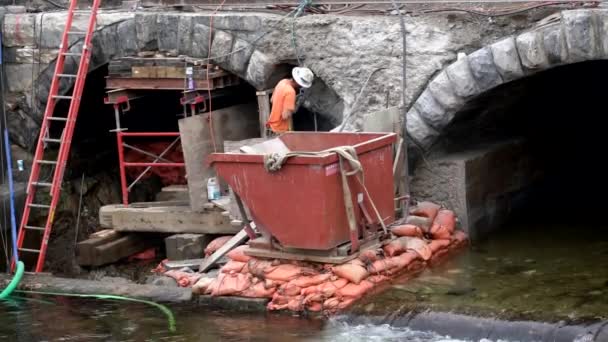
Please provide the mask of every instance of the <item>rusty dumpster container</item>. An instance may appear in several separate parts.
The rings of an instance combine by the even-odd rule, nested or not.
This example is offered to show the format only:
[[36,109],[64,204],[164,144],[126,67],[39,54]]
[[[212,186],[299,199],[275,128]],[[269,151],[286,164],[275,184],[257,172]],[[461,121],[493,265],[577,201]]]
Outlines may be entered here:
[[[216,153],[209,156],[209,163],[215,168],[217,173],[241,198],[248,208],[257,227],[272,235],[283,247],[312,250],[329,250],[350,241],[349,228],[344,203],[341,177],[337,153],[333,153],[321,156],[297,156],[288,159],[281,169],[275,172],[268,172],[264,167],[264,155],[260,154]],[[289,132],[278,137],[290,151],[310,151],[319,152],[329,148],[348,145],[354,146],[363,169],[365,186],[385,223],[390,225],[394,220],[394,192],[392,168],[393,162],[393,144],[396,140],[395,133],[351,133]],[[357,196],[363,197],[373,221],[378,223],[360,184],[354,177],[348,177],[358,223],[365,219],[363,211],[357,203]]]

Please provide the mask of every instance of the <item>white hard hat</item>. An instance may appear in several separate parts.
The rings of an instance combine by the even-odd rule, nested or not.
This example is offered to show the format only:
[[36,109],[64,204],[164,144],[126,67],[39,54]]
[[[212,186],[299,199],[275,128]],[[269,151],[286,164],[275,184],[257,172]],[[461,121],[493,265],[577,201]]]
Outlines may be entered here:
[[292,76],[296,83],[300,85],[301,87],[306,88],[310,88],[313,82],[314,76],[313,72],[308,68],[304,67],[295,67],[292,71]]

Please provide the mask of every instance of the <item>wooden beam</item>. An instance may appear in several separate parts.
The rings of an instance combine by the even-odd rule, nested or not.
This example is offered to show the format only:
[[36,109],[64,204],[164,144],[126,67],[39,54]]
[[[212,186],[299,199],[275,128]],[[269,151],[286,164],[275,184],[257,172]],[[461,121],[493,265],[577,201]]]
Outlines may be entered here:
[[248,235],[245,229],[242,229],[234,236],[221,247],[217,250],[211,255],[206,258],[201,264],[199,268],[199,272],[205,272],[212,266],[216,263],[226,254],[233,249],[241,245],[248,239]]
[[195,212],[189,207],[161,207],[139,208],[122,208],[115,210],[112,214],[112,223],[116,231],[125,232],[146,232],[169,233],[187,233],[210,234],[233,234],[238,232],[238,228],[233,227],[230,223],[230,219],[223,216],[221,209],[216,208]]
[[262,91],[258,91],[256,92],[258,103],[259,119],[260,131],[260,135],[263,139],[267,137],[266,130],[266,123],[270,115],[271,110],[270,97],[272,93],[272,90],[266,90]]

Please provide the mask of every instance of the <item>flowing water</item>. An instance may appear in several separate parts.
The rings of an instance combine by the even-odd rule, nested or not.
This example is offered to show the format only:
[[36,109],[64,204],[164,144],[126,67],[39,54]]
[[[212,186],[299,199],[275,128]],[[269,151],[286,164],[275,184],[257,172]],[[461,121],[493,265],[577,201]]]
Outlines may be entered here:
[[[472,315],[547,321],[564,320],[574,322],[608,319],[608,268],[604,262],[608,256],[608,230],[604,227],[568,225],[557,226],[529,225],[513,225],[443,264],[421,274],[418,278],[394,282],[384,292],[363,300],[352,310],[352,314],[378,317],[411,310],[427,309],[467,313]],[[236,341],[417,341],[424,342],[455,341],[446,336],[383,325],[357,325],[344,320],[293,316],[288,314],[238,313],[186,305],[170,305],[176,320],[177,331],[169,332],[167,316],[156,308],[141,304],[62,297],[30,296],[0,303],[0,340],[15,341],[211,341],[215,340]]]

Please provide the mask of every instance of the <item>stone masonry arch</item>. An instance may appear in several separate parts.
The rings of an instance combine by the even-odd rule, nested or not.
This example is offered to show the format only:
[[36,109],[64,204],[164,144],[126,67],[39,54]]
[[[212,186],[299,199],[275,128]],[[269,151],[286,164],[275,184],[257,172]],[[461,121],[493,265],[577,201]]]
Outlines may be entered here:
[[459,58],[441,71],[431,80],[411,107],[407,113],[407,133],[425,151],[429,151],[442,135],[444,130],[471,99],[498,86],[557,66],[608,58],[608,10],[593,9],[564,11],[551,16],[540,22],[536,27],[517,35],[507,37],[492,44],[485,46],[470,54]]
[[[92,43],[92,52],[89,72],[107,63],[113,58],[135,56],[137,52],[146,50],[173,51],[192,58],[207,58],[209,54],[209,16],[192,16],[181,14],[147,14],[137,14],[132,18],[117,22],[103,27],[95,31]],[[280,61],[275,61],[246,41],[222,30],[213,29],[211,46],[211,56],[226,56],[211,60],[214,64],[242,78],[257,89],[268,88],[274,71],[281,66]],[[38,109],[36,112],[42,117],[55,67],[55,60],[39,73],[35,102]],[[76,73],[78,65],[78,57],[67,56],[64,68],[64,73]],[[59,88],[60,93],[65,93],[74,85],[74,78],[62,78]],[[81,52],[83,43],[82,38],[71,43],[69,52]],[[155,29],[163,26],[161,32]]]

